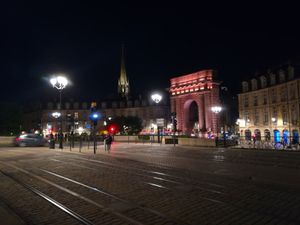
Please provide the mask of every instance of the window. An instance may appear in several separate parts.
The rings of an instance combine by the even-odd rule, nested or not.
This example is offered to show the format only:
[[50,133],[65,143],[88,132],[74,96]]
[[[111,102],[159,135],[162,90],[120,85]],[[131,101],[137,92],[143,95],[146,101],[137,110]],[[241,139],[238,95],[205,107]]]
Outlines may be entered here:
[[257,125],[259,122],[259,111],[257,110],[255,110],[254,119],[254,125]]
[[258,105],[258,97],[256,96],[254,96],[253,101],[253,105],[256,106]]
[[266,105],[267,103],[267,97],[266,93],[264,93],[263,98],[263,104]]
[[245,122],[248,123],[250,122],[249,112],[247,111],[245,111]]
[[285,87],[281,87],[280,95],[282,95],[280,97],[282,102],[286,101],[287,99],[287,92]]
[[283,107],[282,110],[282,115],[283,123],[285,126],[288,122],[288,116],[287,112],[286,107]]
[[274,89],[272,89],[271,92],[271,99],[272,103],[276,103],[276,98],[277,98],[276,94],[276,90]]
[[249,100],[248,96],[245,96],[244,103],[244,107],[248,107],[249,105]]
[[277,121],[277,111],[276,107],[273,107],[272,110],[272,118],[275,118],[275,121]]
[[297,111],[295,105],[292,105],[291,110],[292,123],[293,125],[297,125],[298,121],[297,120]]
[[293,83],[291,86],[290,84],[289,93],[289,99],[294,100],[296,97],[295,86]]
[[268,118],[269,120],[268,111],[267,110],[264,110],[264,124],[268,124]]

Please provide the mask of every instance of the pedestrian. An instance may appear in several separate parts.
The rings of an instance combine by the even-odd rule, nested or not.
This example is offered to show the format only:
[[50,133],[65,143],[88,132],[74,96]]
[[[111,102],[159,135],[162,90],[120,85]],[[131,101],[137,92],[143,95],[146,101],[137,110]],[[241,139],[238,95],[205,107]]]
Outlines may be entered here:
[[107,136],[106,134],[104,137],[103,135],[103,141],[105,152],[107,149],[106,140]]
[[256,140],[256,135],[253,135],[253,142],[255,148]]
[[112,137],[109,133],[105,139],[105,150],[107,150],[109,152],[111,148],[112,141]]

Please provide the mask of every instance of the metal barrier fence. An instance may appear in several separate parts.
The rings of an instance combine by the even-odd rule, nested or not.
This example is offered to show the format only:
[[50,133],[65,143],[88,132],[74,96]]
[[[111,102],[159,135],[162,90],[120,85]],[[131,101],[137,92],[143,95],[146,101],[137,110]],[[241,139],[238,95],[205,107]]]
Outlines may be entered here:
[[275,143],[274,141],[266,141],[262,140],[258,141],[242,140],[239,141],[239,145],[241,148],[256,149],[268,149],[273,150],[271,149],[280,150],[300,150],[300,148],[299,144],[297,144],[285,145],[280,142]]

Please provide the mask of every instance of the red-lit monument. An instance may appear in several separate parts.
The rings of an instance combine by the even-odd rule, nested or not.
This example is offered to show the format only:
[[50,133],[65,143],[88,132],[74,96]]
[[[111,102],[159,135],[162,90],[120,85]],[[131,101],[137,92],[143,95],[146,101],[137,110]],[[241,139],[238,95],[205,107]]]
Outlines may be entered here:
[[217,130],[217,115],[211,111],[211,107],[215,106],[220,104],[219,97],[219,82],[214,81],[214,70],[204,70],[198,72],[173,78],[170,79],[171,85],[170,89],[171,103],[171,112],[176,112],[177,122],[177,130],[181,130],[185,134],[193,134],[202,136],[203,135],[211,132],[215,133]]

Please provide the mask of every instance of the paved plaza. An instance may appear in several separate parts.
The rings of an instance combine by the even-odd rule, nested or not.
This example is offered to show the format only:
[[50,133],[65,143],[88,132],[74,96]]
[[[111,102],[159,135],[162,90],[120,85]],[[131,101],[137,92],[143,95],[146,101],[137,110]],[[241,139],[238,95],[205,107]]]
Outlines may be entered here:
[[0,217],[1,224],[27,224],[34,225],[49,224],[53,225],[94,224],[130,224],[159,225],[176,224],[180,225],[219,224],[239,224],[243,225],[268,224],[300,224],[300,153],[296,151],[285,151],[242,149],[207,148],[175,146],[171,145],[123,143],[114,143],[110,152],[105,151],[103,145],[98,146],[95,155],[92,147],[83,147],[79,153],[79,148],[65,149],[32,148],[0,147]]

